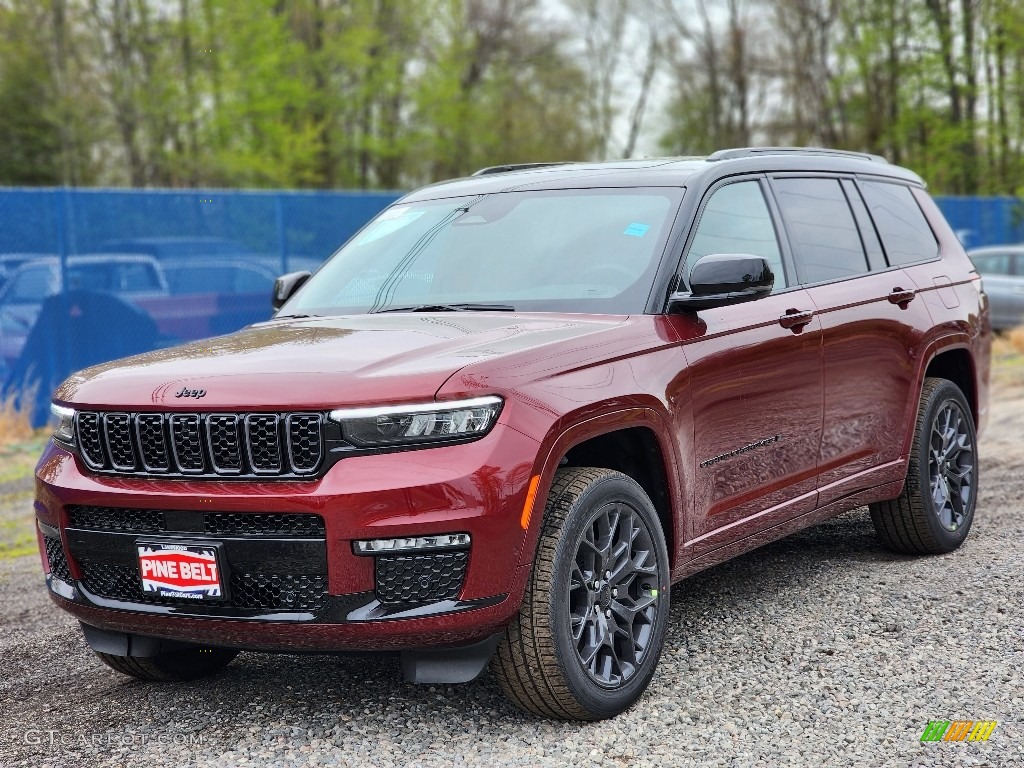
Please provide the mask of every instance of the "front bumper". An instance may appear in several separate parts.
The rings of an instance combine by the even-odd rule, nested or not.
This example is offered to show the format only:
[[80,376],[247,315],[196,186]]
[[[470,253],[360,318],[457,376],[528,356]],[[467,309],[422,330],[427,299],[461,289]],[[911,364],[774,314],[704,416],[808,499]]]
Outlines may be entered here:
[[[501,423],[484,439],[472,443],[389,454],[351,457],[338,462],[321,479],[306,481],[193,480],[107,477],[87,472],[73,454],[52,442],[38,463],[35,506],[43,562],[52,599],[86,624],[111,631],[246,649],[279,651],[386,650],[451,646],[476,642],[501,629],[518,611],[529,569],[522,561],[525,533],[520,524],[530,478],[536,471],[538,443]],[[281,602],[260,607],[136,599],[96,587],[95,571],[82,570],[98,565],[130,569],[135,542],[154,539],[224,546],[236,572],[264,566],[272,572],[297,571],[304,584],[315,582],[323,595],[294,609]],[[407,604],[381,598],[373,558],[353,553],[354,540],[424,536],[458,532],[470,534],[471,542],[459,589],[438,600],[418,598]],[[316,515],[324,522],[319,534],[285,538],[269,535],[203,533],[202,515]],[[157,510],[175,525],[156,534],[124,530],[83,530],[80,521],[72,525],[71,510],[80,509]],[[176,524],[199,519],[198,527]],[[65,563],[50,563],[63,552]]]

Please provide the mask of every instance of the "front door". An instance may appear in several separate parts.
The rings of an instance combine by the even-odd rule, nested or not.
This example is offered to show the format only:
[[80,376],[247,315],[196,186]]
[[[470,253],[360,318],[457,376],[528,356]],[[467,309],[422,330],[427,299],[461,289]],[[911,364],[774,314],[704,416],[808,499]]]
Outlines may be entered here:
[[775,226],[759,178],[728,183],[709,192],[687,254],[685,275],[700,256],[716,253],[750,254],[766,258],[776,276],[774,293],[761,300],[699,312],[705,331],[681,347],[686,358],[690,400],[680,407],[693,410],[693,510],[691,532],[695,555],[713,549],[815,508],[816,468],[821,432],[823,399],[820,325],[810,297],[787,276]]

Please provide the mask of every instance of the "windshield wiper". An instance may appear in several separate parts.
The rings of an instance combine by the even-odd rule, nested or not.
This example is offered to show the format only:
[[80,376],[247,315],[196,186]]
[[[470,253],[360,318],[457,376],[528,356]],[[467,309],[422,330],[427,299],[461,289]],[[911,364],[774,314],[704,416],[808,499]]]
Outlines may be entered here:
[[428,304],[400,307],[394,307],[378,310],[374,313],[401,312],[443,312],[452,311],[456,312],[469,311],[505,311],[510,312],[515,311],[514,306],[505,304],[467,303],[457,303],[455,304]]
[[322,315],[311,314],[290,314],[286,315],[278,315],[273,319],[295,319],[318,318]]

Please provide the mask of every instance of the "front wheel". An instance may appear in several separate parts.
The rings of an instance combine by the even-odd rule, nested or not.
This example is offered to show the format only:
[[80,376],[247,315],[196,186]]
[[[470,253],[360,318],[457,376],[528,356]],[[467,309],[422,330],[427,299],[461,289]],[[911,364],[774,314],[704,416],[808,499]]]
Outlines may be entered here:
[[912,554],[937,554],[953,551],[963,543],[973,522],[978,486],[978,470],[975,427],[971,411],[961,390],[953,383],[945,379],[927,378],[923,388],[904,490],[896,499],[870,505],[871,516],[878,536],[886,547],[898,552]]
[[648,687],[661,653],[669,612],[669,561],[663,531],[651,501],[637,483],[622,473],[600,468],[565,468],[557,472],[545,509],[538,549],[521,610],[507,629],[492,663],[497,679],[505,694],[519,707],[539,715],[561,719],[596,720],[614,716],[631,706]]

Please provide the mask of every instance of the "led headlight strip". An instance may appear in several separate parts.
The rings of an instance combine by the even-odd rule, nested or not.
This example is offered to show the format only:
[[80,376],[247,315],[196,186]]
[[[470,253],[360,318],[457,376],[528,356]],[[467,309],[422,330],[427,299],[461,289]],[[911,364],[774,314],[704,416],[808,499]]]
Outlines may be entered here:
[[356,446],[368,448],[435,443],[479,438],[487,434],[495,423],[503,405],[503,399],[497,396],[486,396],[458,401],[332,410],[328,416],[331,420],[340,424],[344,439]]
[[53,438],[64,444],[71,445],[75,444],[74,427],[75,410],[73,409],[51,403],[50,409],[52,418],[51,421],[53,425]]

